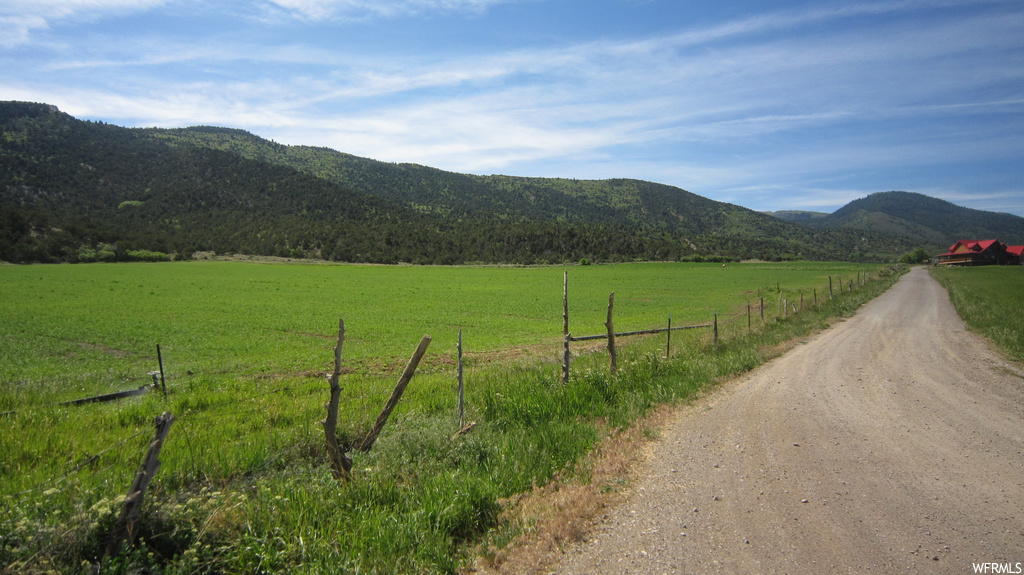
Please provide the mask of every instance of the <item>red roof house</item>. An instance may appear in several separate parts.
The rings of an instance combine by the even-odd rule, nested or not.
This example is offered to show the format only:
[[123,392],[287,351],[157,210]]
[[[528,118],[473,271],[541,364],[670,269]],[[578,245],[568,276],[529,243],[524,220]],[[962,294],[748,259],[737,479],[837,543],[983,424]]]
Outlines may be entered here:
[[1007,249],[1008,259],[1008,263],[1015,264],[1020,264],[1024,263],[1024,244],[1019,246],[1008,246]]
[[948,253],[938,255],[938,265],[960,266],[1001,265],[1009,263],[1009,258],[1006,246],[997,240],[961,240],[950,247]]

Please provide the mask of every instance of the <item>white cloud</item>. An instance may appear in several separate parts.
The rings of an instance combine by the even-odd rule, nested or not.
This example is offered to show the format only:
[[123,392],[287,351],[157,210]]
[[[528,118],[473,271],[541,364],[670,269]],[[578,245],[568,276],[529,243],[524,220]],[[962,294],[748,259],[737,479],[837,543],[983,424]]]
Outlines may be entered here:
[[480,13],[493,5],[524,0],[269,0],[273,5],[291,14],[301,18],[314,21],[334,19],[351,19],[358,20],[370,18],[389,18],[439,12],[459,12]]
[[48,26],[45,18],[35,15],[18,15],[6,16],[0,15],[0,47],[9,48],[28,42],[32,31],[39,29],[44,29]]
[[[953,19],[885,18],[883,29],[864,23],[876,13],[919,10],[937,3],[901,2],[778,13],[636,41],[599,41],[431,59],[431,53],[387,58],[340,52],[314,43],[244,45],[225,38],[195,42],[160,38],[101,43],[60,64],[46,63],[47,76],[60,69],[61,84],[0,84],[1,93],[29,94],[33,100],[52,102],[74,115],[136,125],[182,126],[203,123],[240,127],[284,143],[318,145],[383,160],[419,163],[456,171],[580,177],[635,177],[671,183],[743,205],[774,200],[765,190],[788,190],[805,206],[833,207],[882,189],[863,189],[852,175],[943,163],[952,158],[968,161],[1024,153],[1017,129],[1004,127],[1020,114],[1024,63],[1019,41],[1024,15],[1018,8],[976,11]],[[275,5],[310,20],[393,15],[418,11],[485,9],[498,1],[355,1],[281,0]],[[841,24],[823,35],[815,25],[826,20]],[[125,0],[104,5],[142,6]],[[164,78],[163,69],[175,69],[175,78]],[[91,87],[74,88],[76,77]]]
[[73,17],[93,18],[112,13],[122,13],[148,10],[169,0],[6,0],[0,4],[0,46],[10,48],[30,42],[32,32],[49,28],[53,22]]

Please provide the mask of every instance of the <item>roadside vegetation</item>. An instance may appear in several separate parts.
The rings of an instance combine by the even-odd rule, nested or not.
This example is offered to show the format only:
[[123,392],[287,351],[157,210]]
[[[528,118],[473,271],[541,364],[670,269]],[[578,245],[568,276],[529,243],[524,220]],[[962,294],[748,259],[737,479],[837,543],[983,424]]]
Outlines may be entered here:
[[[608,292],[616,291],[616,330],[661,327],[671,312],[674,326],[704,323],[719,315],[718,343],[708,329],[674,333],[668,358],[664,335],[632,339],[620,349],[618,375],[610,375],[603,347],[575,344],[570,383],[560,382],[562,268],[432,268],[191,262],[187,263],[0,267],[0,313],[4,318],[0,349],[0,503],[8,512],[0,520],[0,568],[15,571],[159,572],[164,573],[265,572],[453,573],[481,547],[498,550],[532,527],[503,513],[512,497],[555,479],[588,482],[587,455],[600,439],[627,427],[657,405],[682,401],[722,378],[751,369],[779,352],[783,343],[819,330],[888,288],[900,273],[889,267],[816,263],[730,265],[646,264],[570,268],[570,328],[575,335],[603,333]],[[352,445],[368,430],[420,335],[434,337],[428,356],[372,451],[353,454],[353,481],[339,484],[330,472],[321,421],[328,390],[323,374],[332,368],[338,316],[346,321],[339,434],[342,445]],[[167,410],[177,416],[150,489],[135,548],[117,558],[102,558],[107,536],[153,432],[153,417]],[[59,405],[59,401],[143,385],[156,367],[155,344],[162,344],[169,391],[107,404]],[[477,426],[461,436],[455,406],[454,345],[460,327],[467,347],[466,418]],[[803,291],[803,310],[780,312],[782,302],[798,307]],[[835,299],[828,299],[828,276],[835,278]],[[856,280],[870,272],[873,279],[860,288]],[[840,294],[839,278],[854,291]],[[765,298],[764,324],[756,307]],[[746,302],[753,304],[749,329]]]
[[1024,315],[1019,310],[1020,295],[1024,290],[1024,266],[986,266],[969,268],[932,268],[931,273],[947,290],[958,313],[971,329],[992,340],[1002,351],[1019,361],[1024,361]]

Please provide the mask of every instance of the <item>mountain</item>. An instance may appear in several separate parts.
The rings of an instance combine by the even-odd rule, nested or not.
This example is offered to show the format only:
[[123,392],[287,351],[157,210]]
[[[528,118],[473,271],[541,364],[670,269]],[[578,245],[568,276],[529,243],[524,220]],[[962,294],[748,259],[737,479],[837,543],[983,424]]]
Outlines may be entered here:
[[766,214],[791,223],[806,225],[810,224],[814,220],[831,215],[823,212],[792,210],[782,210],[784,211],[762,212]]
[[392,263],[554,263],[586,259],[599,261],[724,259],[822,259],[865,260],[891,259],[907,250],[909,242],[859,230],[806,228],[734,205],[716,202],[671,186],[627,179],[597,181],[457,174],[419,165],[379,162],[323,148],[280,145],[240,130],[212,127],[177,129],[134,129],[78,120],[46,104],[0,102],[0,261],[45,262],[189,257],[196,251],[321,258],[338,261]]
[[780,237],[797,230],[751,210],[711,200],[675,187],[638,180],[614,179],[600,181],[550,178],[530,178],[495,175],[479,176],[448,172],[426,166],[380,162],[322,148],[280,145],[239,130],[208,127],[154,131],[155,135],[174,145],[207,147],[230,152],[246,158],[291,167],[302,172],[427,213],[459,218],[479,216],[605,225],[625,225],[642,229],[670,231],[693,235],[714,235],[742,230],[743,234],[758,237]]
[[870,195],[852,202],[831,214],[804,220],[803,224],[821,229],[837,229],[858,230],[913,239],[932,251],[944,249],[961,239],[999,239],[1005,243],[1017,245],[1024,244],[1024,218],[1009,214],[984,211],[962,207],[949,202],[917,193],[890,191]]

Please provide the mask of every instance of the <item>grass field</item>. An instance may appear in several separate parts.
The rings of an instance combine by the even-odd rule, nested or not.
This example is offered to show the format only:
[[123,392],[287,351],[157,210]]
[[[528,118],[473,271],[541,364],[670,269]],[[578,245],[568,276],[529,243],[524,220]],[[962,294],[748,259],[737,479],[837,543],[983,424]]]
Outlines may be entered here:
[[[829,317],[848,314],[894,280],[891,270],[848,264],[643,264],[574,267],[569,270],[571,330],[576,335],[603,333],[609,292],[615,291],[616,330],[661,327],[671,313],[674,325],[709,322],[719,310],[721,342],[712,346],[708,330],[676,333],[669,359],[661,337],[637,339],[620,353],[620,375],[609,376],[605,354],[584,354],[574,359],[571,383],[560,383],[563,268],[405,267],[186,262],[182,263],[0,267],[0,413],[0,482],[0,503],[11,511],[0,520],[0,569],[62,571],[101,563],[105,572],[126,572],[144,567],[167,573],[224,572],[454,572],[481,538],[505,541],[524,527],[499,522],[500,500],[558,476],[586,478],[582,457],[604,435],[635,420],[656,404],[677,401],[720,377],[755,367],[780,341],[824,327]],[[350,444],[368,429],[421,335],[434,337],[426,360],[372,452],[355,454],[354,482],[334,482],[328,468],[321,421],[339,316],[346,322],[340,440]],[[141,533],[144,540],[125,557],[102,560],[103,540],[153,432],[152,419],[165,410],[177,416],[152,487]],[[156,344],[161,343],[168,376],[168,396],[154,394],[110,404],[62,406],[59,401],[143,385],[156,367]],[[454,343],[461,328],[468,352],[467,415],[478,427],[456,439]],[[868,271],[885,277],[841,296],[827,299],[829,275],[849,283]],[[765,297],[767,323],[747,334],[746,304]],[[776,318],[781,291],[795,305],[803,291],[806,311]],[[810,310],[815,291],[821,306]]]
[[[53,402],[145,384],[156,366],[156,345],[160,343],[169,375],[181,381],[188,372],[207,378],[266,375],[287,376],[330,369],[338,318],[345,318],[348,333],[344,351],[347,365],[364,373],[377,373],[402,365],[424,333],[434,337],[428,358],[451,357],[459,328],[464,330],[466,350],[478,352],[548,344],[556,351],[562,328],[563,268],[507,268],[297,265],[211,262],[0,267],[0,313],[4,319],[0,353],[0,412],[34,401]],[[759,265],[639,264],[574,267],[570,271],[571,330],[575,335],[603,333],[608,293],[616,290],[616,324],[637,329],[663,325],[670,313],[676,325],[710,322],[715,310],[729,314],[760,294],[777,300],[776,286],[791,293],[827,289],[829,275],[849,281],[864,267],[825,264]]]
[[957,311],[971,329],[991,339],[1006,353],[1019,361],[1024,361],[1024,314],[1021,310],[1020,297],[1024,292],[1024,266],[987,266],[974,268],[932,268],[931,273],[946,288]]

